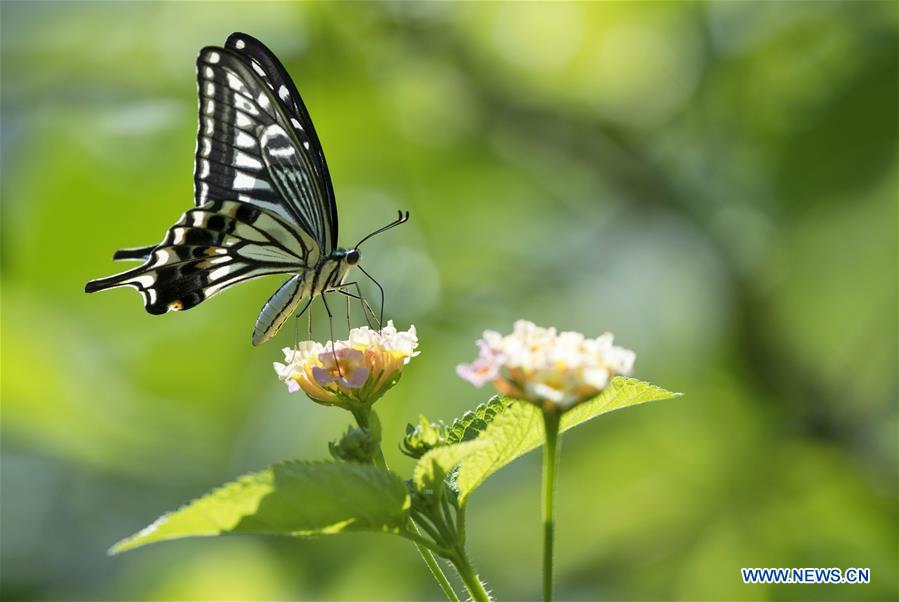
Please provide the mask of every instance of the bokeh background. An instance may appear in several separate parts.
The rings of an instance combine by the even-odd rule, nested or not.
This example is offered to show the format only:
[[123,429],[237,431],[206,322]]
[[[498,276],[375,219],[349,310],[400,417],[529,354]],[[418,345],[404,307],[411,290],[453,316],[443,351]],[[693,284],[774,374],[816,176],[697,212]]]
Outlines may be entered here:
[[[280,279],[253,281],[187,313],[149,316],[131,289],[88,297],[81,291],[86,280],[116,272],[112,250],[155,242],[192,202],[192,158],[196,125],[194,62],[197,50],[239,29],[260,37],[283,59],[305,97],[330,161],[345,245],[408,207],[412,222],[367,244],[364,265],[387,286],[389,317],[418,327],[422,352],[395,391],[379,403],[390,463],[403,475],[412,465],[394,446],[408,420],[453,418],[487,397],[454,376],[454,365],[475,356],[474,340],[484,328],[508,330],[517,317],[594,335],[611,329],[620,344],[638,350],[637,375],[687,396],[607,416],[565,436],[557,529],[559,599],[682,600],[885,600],[899,597],[897,570],[897,16],[894,2],[548,4],[36,3],[2,2],[2,599],[6,600],[421,600],[441,597],[410,544],[396,538],[365,534],[306,540],[255,537],[185,540],[108,558],[107,546],[213,486],[283,458],[321,458],[350,417],[287,392],[270,367],[295,334],[287,327],[275,343],[253,349],[248,338],[258,311]],[[490,480],[471,501],[469,542],[474,561],[500,599],[536,599],[539,594],[539,456],[533,452]],[[871,567],[871,585],[743,586],[738,569],[758,566]],[[328,332],[319,306],[315,333]]]

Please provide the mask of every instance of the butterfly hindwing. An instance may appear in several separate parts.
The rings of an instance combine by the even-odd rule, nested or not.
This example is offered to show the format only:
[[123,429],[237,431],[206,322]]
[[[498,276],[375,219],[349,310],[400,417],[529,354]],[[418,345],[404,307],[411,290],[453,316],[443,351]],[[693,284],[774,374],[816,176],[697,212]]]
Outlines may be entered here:
[[159,314],[174,310],[187,310],[232,285],[263,275],[306,271],[318,261],[319,253],[316,241],[285,222],[278,216],[251,204],[237,201],[211,201],[204,205],[187,211],[177,223],[170,228],[164,240],[153,249],[143,265],[115,276],[89,282],[85,290],[91,292],[122,286],[132,286],[140,292],[148,313]]
[[114,261],[146,261],[150,256],[157,246],[154,245],[143,247],[122,249],[115,251],[113,258]]

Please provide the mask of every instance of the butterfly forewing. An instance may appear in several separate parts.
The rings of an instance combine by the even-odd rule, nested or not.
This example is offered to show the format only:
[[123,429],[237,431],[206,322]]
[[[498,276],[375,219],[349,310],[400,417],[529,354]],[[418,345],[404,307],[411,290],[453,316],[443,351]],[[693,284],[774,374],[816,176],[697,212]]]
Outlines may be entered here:
[[247,34],[235,32],[227,40],[225,46],[244,56],[261,79],[275,94],[287,112],[296,137],[302,149],[310,154],[323,186],[325,206],[329,224],[330,242],[335,247],[337,243],[338,219],[333,190],[325,155],[308,111],[292,80],[280,60],[259,40]]
[[[197,62],[200,109],[195,176],[195,204],[200,205],[209,200],[233,198],[255,204],[280,215],[315,238],[320,248],[327,254],[333,249],[334,244],[325,186],[322,182],[316,160],[297,137],[289,114],[270,86],[255,70],[249,59],[227,49],[209,47],[202,50]],[[290,187],[276,180],[263,159],[266,153],[279,152],[286,148],[292,149],[292,155],[290,179],[304,184]],[[274,142],[278,148],[266,150],[265,145]]]

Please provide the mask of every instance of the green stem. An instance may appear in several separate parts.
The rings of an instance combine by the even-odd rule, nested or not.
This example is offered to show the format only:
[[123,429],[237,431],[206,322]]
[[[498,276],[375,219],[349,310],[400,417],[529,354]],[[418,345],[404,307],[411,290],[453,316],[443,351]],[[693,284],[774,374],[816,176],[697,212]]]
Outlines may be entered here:
[[551,602],[553,591],[553,557],[554,535],[554,499],[555,477],[559,462],[559,450],[558,441],[561,412],[557,410],[544,410],[543,414],[546,439],[543,458],[542,493],[542,518],[544,530],[543,563],[543,602]]
[[445,486],[442,490],[440,497],[441,507],[445,522],[452,535],[457,535],[457,530],[455,522],[455,516],[450,503],[445,493]]
[[[452,586],[430,550],[419,542],[414,542],[419,553],[447,598],[451,602],[461,602]],[[414,522],[410,520],[411,527],[416,534],[420,533]]]
[[452,561],[458,572],[470,595],[472,600],[479,602],[490,602],[491,598],[484,586],[474,571],[464,551],[461,547],[457,548],[457,553]]
[[410,510],[410,514],[417,527],[419,528],[419,532],[423,531],[432,538],[434,542],[442,541],[443,537],[432,521],[425,515],[416,511],[414,508]]
[[[448,579],[436,560],[432,552],[418,541],[413,541],[414,545],[440,587],[450,602],[460,602]],[[355,418],[360,428],[370,429],[375,426],[377,430],[375,434],[378,440],[373,459],[374,464],[389,471],[380,443],[380,422],[375,412],[368,408],[352,411]],[[420,537],[420,530],[410,518],[410,522],[413,532]]]
[[413,528],[414,529],[408,529],[401,534],[404,537],[408,539],[417,545],[420,545],[433,552],[442,556],[449,557],[453,552],[448,548],[442,547],[420,534],[420,532]]
[[458,540],[460,545],[464,547],[465,543],[466,536],[465,525],[465,516],[466,506],[463,504],[461,504],[458,510],[457,517],[457,534]]
[[388,470],[385,457],[384,456],[380,444],[376,448],[374,455],[373,460],[376,466],[378,466],[386,470]]
[[452,521],[452,517],[449,508],[449,503],[446,499],[445,492],[445,487],[441,487],[438,495],[438,499],[432,509],[435,515],[441,519],[434,522],[444,541],[448,542],[452,542],[456,540],[455,527]]

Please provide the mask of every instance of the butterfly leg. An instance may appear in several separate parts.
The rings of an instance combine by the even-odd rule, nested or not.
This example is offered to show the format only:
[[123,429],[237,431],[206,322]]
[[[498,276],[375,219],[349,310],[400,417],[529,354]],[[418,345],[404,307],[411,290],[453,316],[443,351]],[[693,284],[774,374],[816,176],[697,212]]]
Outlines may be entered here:
[[[352,282],[351,284],[355,287],[357,296],[363,308],[363,314],[366,314],[366,320],[368,323],[368,318],[367,314],[370,314],[372,319],[377,322],[379,333],[382,327],[382,321],[375,313],[363,295],[360,286],[358,282]],[[372,327],[371,322],[368,327]]]
[[[359,299],[368,327],[374,329],[371,320],[377,322],[379,332],[383,324],[382,323],[377,316],[371,306],[367,301],[362,293],[360,286],[358,282],[353,281],[353,282],[344,283],[339,288],[339,292],[345,295],[349,298]],[[356,293],[354,294],[342,289],[354,286]]]
[[326,292],[322,292],[321,296],[329,321],[329,329],[332,352],[336,368],[341,379],[343,376],[336,353],[336,347],[334,342],[333,319],[333,315],[328,305],[326,297]]
[[351,329],[350,318],[350,299],[347,295],[345,298],[345,307],[346,317],[347,329],[347,333],[349,333]]
[[[295,316],[295,341],[294,347],[296,347],[299,341],[299,318],[305,313],[309,310],[311,304],[313,299],[311,297],[307,301],[303,307]],[[311,340],[311,310],[308,314],[309,322],[309,338],[306,340]]]
[[380,296],[380,309],[378,322],[379,324],[379,331],[383,324],[384,312],[384,305],[385,297],[384,290],[381,284],[375,279],[366,271],[359,265],[355,266],[367,277],[376,285],[379,290]]
[[[367,325],[370,329],[374,329],[372,322],[372,318],[377,322],[377,318],[370,306],[361,294],[361,290],[358,295],[347,291],[342,288],[337,288],[335,290],[346,297],[348,304],[350,298],[360,301],[360,303]],[[350,286],[355,285],[358,292],[359,290],[358,284],[354,282],[355,283],[347,283],[342,286]]]

